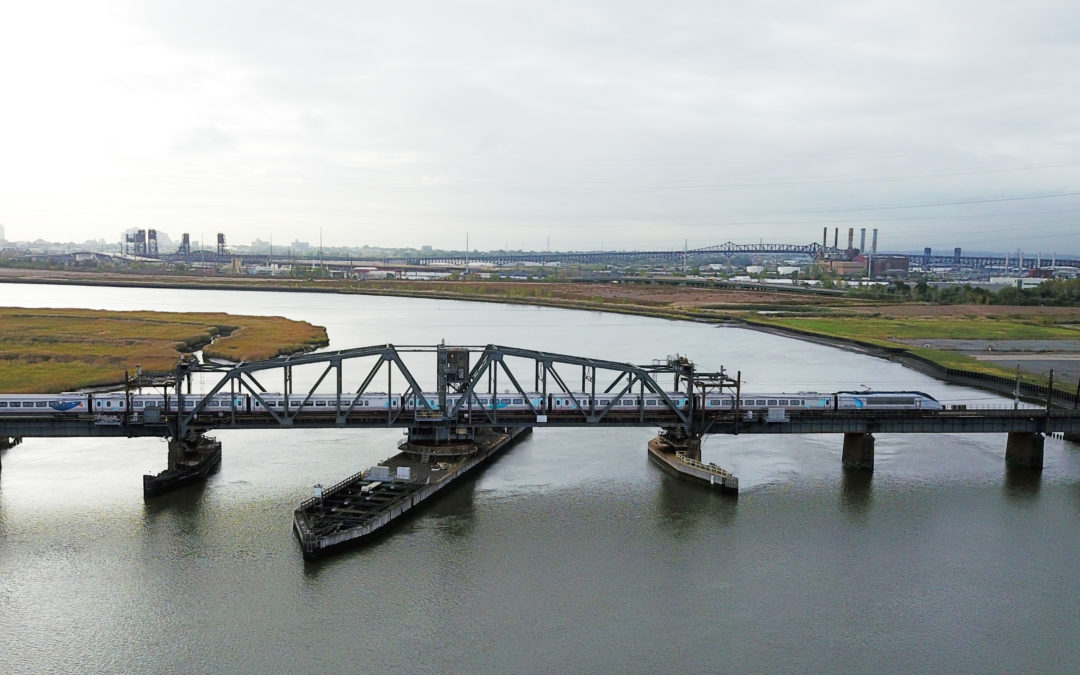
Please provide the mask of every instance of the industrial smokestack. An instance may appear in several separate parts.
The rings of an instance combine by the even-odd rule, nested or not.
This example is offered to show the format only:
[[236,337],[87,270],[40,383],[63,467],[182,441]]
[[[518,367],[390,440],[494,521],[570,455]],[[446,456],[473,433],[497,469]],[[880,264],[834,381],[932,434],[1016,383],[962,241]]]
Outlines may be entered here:
[[834,243],[833,248],[836,249],[838,248],[838,236],[839,228],[837,227],[835,228],[834,229]]
[[878,229],[874,227],[873,231],[871,251],[875,256],[877,253],[878,233]]
[[827,226],[823,228],[823,238],[822,247],[823,249],[827,248]]
[[860,249],[861,253],[866,251],[866,228],[861,228]]
[[847,246],[847,250],[851,250],[853,247],[854,228],[849,228]]

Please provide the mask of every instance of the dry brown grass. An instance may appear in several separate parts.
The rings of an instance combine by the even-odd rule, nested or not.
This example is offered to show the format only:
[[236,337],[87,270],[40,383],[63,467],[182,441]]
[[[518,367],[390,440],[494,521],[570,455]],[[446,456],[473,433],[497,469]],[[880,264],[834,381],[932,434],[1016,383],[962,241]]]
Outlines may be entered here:
[[236,361],[252,361],[310,349],[327,344],[326,330],[308,323],[277,317],[236,316],[223,313],[116,312],[78,309],[42,309],[0,308],[0,392],[56,392],[84,387],[122,382],[125,370],[133,374],[138,363],[146,373],[164,373],[173,369],[181,353],[203,348],[204,355]]

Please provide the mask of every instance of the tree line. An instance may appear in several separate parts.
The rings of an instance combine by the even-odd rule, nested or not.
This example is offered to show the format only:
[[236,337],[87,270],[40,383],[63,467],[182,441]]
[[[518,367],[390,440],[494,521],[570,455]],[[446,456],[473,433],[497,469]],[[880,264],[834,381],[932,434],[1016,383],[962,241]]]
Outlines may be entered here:
[[968,284],[956,285],[932,286],[923,280],[913,283],[895,280],[885,285],[851,288],[848,293],[851,297],[876,298],[900,301],[912,301],[945,304],[1029,305],[1040,306],[1080,306],[1080,279],[1049,279],[1035,287],[1024,289],[1010,286],[994,291]]

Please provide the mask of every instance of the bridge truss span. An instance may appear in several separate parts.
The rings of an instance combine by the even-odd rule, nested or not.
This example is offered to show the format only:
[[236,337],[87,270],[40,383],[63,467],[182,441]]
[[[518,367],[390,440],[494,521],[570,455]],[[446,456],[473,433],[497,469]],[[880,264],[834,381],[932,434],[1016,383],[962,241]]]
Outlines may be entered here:
[[[388,344],[339,351],[308,354],[229,366],[182,361],[175,372],[177,408],[175,435],[183,438],[192,429],[235,426],[401,426],[410,428],[410,437],[440,442],[471,435],[477,428],[517,425],[637,425],[663,424],[693,434],[705,425],[705,411],[696,405],[695,394],[726,387],[737,389],[739,383],[722,373],[698,373],[686,358],[672,357],[652,365],[639,365],[490,344],[485,346],[396,346]],[[435,382],[414,372],[416,356],[436,356]],[[196,393],[192,387],[194,377],[217,379],[208,391]],[[220,393],[229,393],[229,410],[210,410]],[[296,378],[295,369],[307,368],[308,378]],[[264,383],[281,382],[280,391],[272,391]],[[246,408],[236,402],[248,401]]]

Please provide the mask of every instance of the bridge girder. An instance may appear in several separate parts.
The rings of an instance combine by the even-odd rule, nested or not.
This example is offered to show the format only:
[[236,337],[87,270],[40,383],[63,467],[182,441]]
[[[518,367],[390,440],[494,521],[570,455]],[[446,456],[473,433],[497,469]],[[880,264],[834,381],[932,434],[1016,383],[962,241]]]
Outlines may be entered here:
[[[483,346],[398,346],[387,344],[337,351],[305,354],[229,366],[181,361],[175,373],[178,410],[174,424],[177,437],[182,437],[198,425],[198,416],[205,413],[210,398],[223,391],[248,394],[278,426],[291,426],[328,376],[333,373],[336,423],[344,426],[365,393],[369,393],[377,375],[385,368],[388,399],[398,395],[402,403],[397,408],[387,405],[385,426],[398,426],[407,408],[414,410],[410,425],[455,426],[497,426],[506,424],[508,417],[497,405],[482,405],[481,396],[491,400],[507,393],[521,396],[532,415],[540,419],[548,413],[546,403],[536,404],[531,394],[539,393],[544,403],[550,394],[573,396],[588,393],[588,408],[578,407],[582,424],[599,424],[611,415],[618,400],[626,395],[636,395],[640,403],[637,422],[641,425],[663,413],[666,420],[692,434],[704,413],[694,409],[694,388],[736,385],[722,373],[696,374],[692,363],[684,359],[670,359],[665,363],[646,366],[491,344]],[[444,355],[450,352],[467,353],[473,365],[467,376],[453,383],[452,390],[459,395],[453,405],[446,404],[447,383],[437,376],[438,405],[421,394],[426,392],[403,358],[403,354],[420,353]],[[308,392],[294,396],[292,370],[301,366],[324,366]],[[283,382],[284,410],[275,409],[263,396],[269,392],[259,379],[272,372]],[[210,374],[220,378],[208,391],[199,393],[200,402],[189,410],[183,400],[192,396],[191,381],[195,374]],[[369,360],[368,372],[356,390],[345,390],[344,364]],[[532,375],[532,389],[524,387],[525,375],[508,364],[508,358],[525,364]],[[669,394],[672,390],[686,393],[689,406],[678,405]],[[569,368],[580,372],[580,390],[569,385]],[[656,397],[659,407],[646,412],[644,394]],[[238,426],[235,396],[231,396],[230,423]],[[665,389],[656,379],[671,375],[674,389]],[[599,395],[609,395],[607,405],[598,405]],[[395,394],[394,379],[406,385]],[[503,379],[504,394],[499,393],[501,375]],[[293,410],[292,400],[299,402]]]

